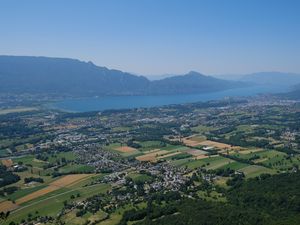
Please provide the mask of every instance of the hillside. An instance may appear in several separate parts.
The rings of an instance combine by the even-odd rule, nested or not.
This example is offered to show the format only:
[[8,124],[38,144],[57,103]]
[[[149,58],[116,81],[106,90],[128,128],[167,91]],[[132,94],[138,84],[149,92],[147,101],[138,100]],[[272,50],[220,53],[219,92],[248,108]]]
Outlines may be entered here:
[[159,80],[152,81],[150,87],[150,93],[159,94],[168,94],[177,93],[181,94],[192,93],[196,93],[203,92],[201,93],[218,91],[228,89],[244,85],[246,85],[240,82],[227,81],[208,76],[192,71],[185,75],[175,76]]
[[243,84],[237,82],[227,81],[210,77],[194,72],[181,76],[167,78],[157,81],[149,81],[146,77],[133,75],[129,73],[97,66],[90,62],[83,62],[75,59],[40,57],[16,56],[0,56],[0,89],[2,93],[55,93],[79,96],[106,95],[137,95],[160,94],[175,94],[200,93],[216,91],[239,87]]

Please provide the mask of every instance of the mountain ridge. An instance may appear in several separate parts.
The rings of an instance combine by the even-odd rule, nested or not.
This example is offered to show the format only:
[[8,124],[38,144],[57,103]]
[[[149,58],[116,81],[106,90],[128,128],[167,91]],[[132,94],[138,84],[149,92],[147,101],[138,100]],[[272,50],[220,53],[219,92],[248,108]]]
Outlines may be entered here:
[[243,84],[238,82],[227,81],[215,78],[192,71],[187,74],[164,79],[157,81],[151,81],[144,76],[140,76],[114,69],[98,66],[91,62],[84,62],[77,59],[48,57],[42,56],[0,56],[0,92],[25,93],[66,93],[78,96],[103,95],[143,95],[178,94],[201,93],[224,90],[239,87]]

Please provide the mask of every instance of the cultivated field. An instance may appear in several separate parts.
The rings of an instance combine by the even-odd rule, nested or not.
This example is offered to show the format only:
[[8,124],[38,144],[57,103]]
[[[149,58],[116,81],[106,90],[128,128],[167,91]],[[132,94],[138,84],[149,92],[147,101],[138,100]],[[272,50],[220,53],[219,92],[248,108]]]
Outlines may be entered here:
[[7,167],[11,167],[13,165],[13,161],[10,159],[4,159],[1,161],[3,165]]
[[201,150],[195,149],[190,149],[185,152],[191,155],[197,157],[195,156],[204,155],[208,153],[206,152]]
[[120,146],[122,147],[118,147],[114,149],[116,150],[123,153],[130,153],[136,151],[137,151],[137,149],[127,146]]
[[166,158],[180,154],[182,153],[180,152],[171,152],[171,153],[161,156],[157,157],[157,159],[162,159]]
[[0,109],[0,115],[2,115],[12,113],[26,112],[29,111],[37,110],[37,108],[33,107],[25,107],[21,108],[17,108],[5,109]]
[[205,141],[199,142],[199,145],[211,147],[215,147],[221,149],[230,149],[233,147],[230,145],[218,142],[207,140]]
[[0,212],[4,212],[11,211],[17,208],[18,206],[19,205],[12,203],[14,202],[8,201],[4,201],[0,203]]
[[49,184],[50,185],[42,189],[29,194],[15,201],[19,205],[32,200],[59,189],[65,187],[67,187],[79,181],[88,176],[90,176],[90,174],[76,174],[72,175],[68,175],[57,180]]
[[136,157],[137,160],[142,161],[151,161],[153,162],[157,160],[157,156],[158,157],[162,155],[164,155],[168,153],[168,151],[164,150],[160,150],[162,151],[157,151],[143,155]]

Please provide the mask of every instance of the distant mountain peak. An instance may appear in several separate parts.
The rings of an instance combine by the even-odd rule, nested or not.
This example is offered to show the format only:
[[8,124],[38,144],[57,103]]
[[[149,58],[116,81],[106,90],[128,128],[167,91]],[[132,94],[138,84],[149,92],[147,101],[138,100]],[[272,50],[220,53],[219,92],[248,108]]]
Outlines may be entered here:
[[206,76],[196,71],[191,71],[189,72],[185,75],[196,76]]
[[241,86],[241,83],[222,80],[201,74],[200,72],[192,71],[183,75],[178,75],[159,80],[151,81],[145,77],[136,75],[118,70],[97,66],[92,61],[85,62],[75,59],[61,58],[14,56],[0,56],[0,89],[2,93],[59,93],[77,96],[94,95],[141,95],[164,94],[178,94],[201,93],[217,91],[233,88]]

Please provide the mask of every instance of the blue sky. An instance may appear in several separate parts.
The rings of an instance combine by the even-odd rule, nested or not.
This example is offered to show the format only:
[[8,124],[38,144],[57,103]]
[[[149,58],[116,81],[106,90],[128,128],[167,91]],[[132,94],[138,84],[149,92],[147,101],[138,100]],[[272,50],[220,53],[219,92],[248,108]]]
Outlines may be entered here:
[[152,74],[183,73],[193,70],[208,74],[235,74],[262,71],[280,71],[300,73],[300,1],[295,0],[169,0],[44,0],[0,0],[0,54],[11,55],[35,55],[76,58],[86,61],[92,61],[96,64],[139,74]]

